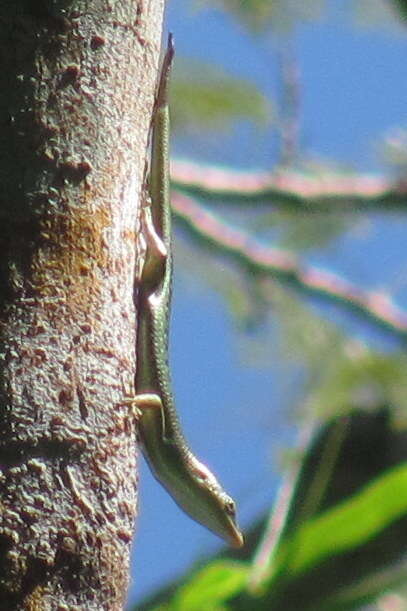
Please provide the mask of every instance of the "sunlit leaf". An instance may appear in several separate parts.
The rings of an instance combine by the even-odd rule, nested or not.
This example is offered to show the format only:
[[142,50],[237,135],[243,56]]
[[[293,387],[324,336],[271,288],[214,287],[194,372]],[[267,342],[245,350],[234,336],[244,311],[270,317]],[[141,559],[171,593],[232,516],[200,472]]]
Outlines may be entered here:
[[300,526],[298,530],[287,542],[283,543],[274,560],[271,579],[283,570],[291,577],[310,569],[328,557],[332,557],[369,541],[391,523],[402,517],[407,515],[407,462],[393,469],[370,484],[361,492],[330,510]]
[[181,587],[171,606],[171,611],[201,611],[204,609],[210,611],[219,611],[224,608],[221,603],[240,592],[247,579],[247,568],[244,564],[230,561],[215,561],[194,575],[191,580]]
[[372,412],[357,410],[328,423],[313,435],[308,445],[298,474],[291,484],[292,491],[288,501],[283,496],[275,509],[274,515],[257,558],[250,583],[263,593],[258,608],[279,609],[282,601],[286,610],[297,609],[300,602],[303,609],[337,609],[354,608],[362,599],[369,600],[407,574],[407,567],[403,560],[407,542],[405,531],[407,519],[407,451],[406,434],[392,428],[389,409],[382,408]]

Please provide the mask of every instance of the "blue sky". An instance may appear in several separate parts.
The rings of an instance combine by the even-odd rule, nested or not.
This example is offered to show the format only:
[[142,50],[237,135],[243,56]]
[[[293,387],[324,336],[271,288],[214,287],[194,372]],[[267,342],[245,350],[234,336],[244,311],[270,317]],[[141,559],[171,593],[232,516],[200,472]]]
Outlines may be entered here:
[[[208,287],[202,279],[183,269],[182,254],[185,250],[178,240],[171,338],[171,362],[175,395],[186,434],[196,454],[211,466],[237,501],[243,526],[247,526],[258,513],[271,504],[279,481],[279,450],[295,438],[295,429],[285,411],[292,397],[284,377],[284,366],[274,359],[250,366],[244,363],[245,339],[237,330],[223,299]],[[321,22],[305,24],[297,29],[294,46],[300,64],[302,87],[302,145],[308,155],[342,163],[361,171],[383,171],[377,144],[386,130],[406,124],[407,81],[406,76],[407,32],[375,28],[357,29],[341,10],[344,2],[329,2],[330,11]],[[134,602],[186,569],[192,561],[219,548],[221,541],[185,516],[153,478],[143,462],[140,479],[140,512],[133,554],[133,580],[129,594],[129,604]],[[168,7],[167,26],[175,35],[178,56],[192,57],[219,64],[232,75],[248,78],[274,99],[278,92],[278,76],[272,42],[250,36],[226,14],[213,10],[193,11],[186,0],[172,0]],[[406,220],[402,215],[371,216],[368,229],[345,233],[323,256],[312,258],[313,263],[336,270],[362,286],[389,289],[407,309],[407,273],[405,269]],[[229,134],[203,141],[174,141],[173,146],[176,155],[202,161],[244,168],[270,168],[275,160],[276,149],[271,133],[238,126]]]

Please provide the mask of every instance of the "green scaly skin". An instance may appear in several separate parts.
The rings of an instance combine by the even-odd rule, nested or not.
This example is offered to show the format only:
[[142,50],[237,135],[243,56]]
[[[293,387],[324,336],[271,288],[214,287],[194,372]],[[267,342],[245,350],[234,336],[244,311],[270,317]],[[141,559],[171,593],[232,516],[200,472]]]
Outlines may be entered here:
[[163,62],[155,104],[152,126],[151,161],[149,188],[151,202],[142,209],[142,231],[146,244],[145,262],[137,284],[138,323],[137,336],[137,370],[135,378],[136,395],[135,402],[139,416],[138,424],[140,440],[144,455],[154,476],[167,490],[181,508],[191,517],[237,548],[243,544],[243,536],[236,523],[236,513],[234,501],[224,491],[215,477],[206,466],[199,462],[189,448],[182,433],[172,394],[168,358],[168,339],[172,283],[171,225],[169,159],[169,142],[170,130],[168,96],[169,81],[174,52],[173,42],[170,34],[167,49]]

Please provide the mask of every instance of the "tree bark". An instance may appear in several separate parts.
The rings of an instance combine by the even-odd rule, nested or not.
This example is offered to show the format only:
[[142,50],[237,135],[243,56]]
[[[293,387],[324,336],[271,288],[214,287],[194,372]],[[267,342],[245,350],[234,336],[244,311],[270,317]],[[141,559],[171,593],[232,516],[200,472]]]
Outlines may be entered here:
[[163,0],[16,0],[0,3],[0,285],[0,609],[121,610],[128,585],[129,555],[136,510],[136,474],[135,423],[124,398],[134,392],[136,314],[133,302],[133,275],[135,266],[137,203],[140,196],[160,45]]

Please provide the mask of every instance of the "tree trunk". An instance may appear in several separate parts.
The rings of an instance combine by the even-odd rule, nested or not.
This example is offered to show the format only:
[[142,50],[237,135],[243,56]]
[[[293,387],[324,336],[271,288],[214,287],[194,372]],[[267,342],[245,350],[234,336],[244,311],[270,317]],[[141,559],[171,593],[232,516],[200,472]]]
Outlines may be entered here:
[[128,586],[129,554],[136,510],[136,482],[135,423],[124,398],[134,393],[136,315],[133,300],[136,224],[159,53],[163,0],[74,0],[16,0],[0,3],[0,117],[2,137],[0,147],[0,459],[0,609],[121,610]]

